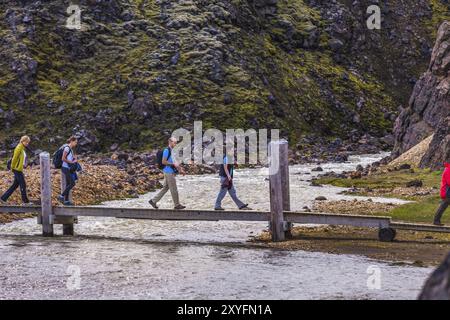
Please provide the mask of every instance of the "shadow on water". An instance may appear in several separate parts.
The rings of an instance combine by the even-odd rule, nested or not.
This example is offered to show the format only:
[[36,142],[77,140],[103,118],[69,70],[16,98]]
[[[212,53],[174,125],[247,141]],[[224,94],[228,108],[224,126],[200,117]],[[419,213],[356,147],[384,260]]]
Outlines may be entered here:
[[16,241],[7,245],[12,246],[20,247],[29,246],[48,246],[56,244],[63,244],[67,246],[83,241],[89,241],[93,240],[98,241],[106,241],[126,243],[132,243],[138,245],[170,246],[183,247],[196,246],[194,247],[211,246],[218,247],[217,252],[222,254],[227,251],[218,251],[221,250],[225,250],[222,248],[237,249],[249,249],[253,250],[257,249],[264,250],[270,250],[275,252],[290,251],[282,248],[269,248],[259,244],[247,242],[232,242],[198,241],[174,240],[142,240],[130,238],[106,236],[88,235],[64,236],[44,237],[40,235],[23,235],[5,234],[0,235],[0,239],[11,240]]

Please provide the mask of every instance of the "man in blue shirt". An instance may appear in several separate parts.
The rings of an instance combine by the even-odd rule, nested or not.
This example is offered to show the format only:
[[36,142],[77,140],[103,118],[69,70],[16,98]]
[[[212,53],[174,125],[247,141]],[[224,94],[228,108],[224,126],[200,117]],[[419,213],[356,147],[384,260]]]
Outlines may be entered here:
[[184,169],[173,161],[172,155],[173,149],[177,144],[177,139],[172,137],[168,141],[168,146],[163,152],[162,164],[164,165],[163,171],[164,175],[164,182],[163,187],[160,191],[154,198],[149,201],[149,203],[153,208],[158,209],[157,204],[166,193],[170,190],[171,194],[174,204],[176,210],[181,210],[187,208],[180,204],[178,191],[176,181],[176,174],[179,172],[184,175],[185,173]]

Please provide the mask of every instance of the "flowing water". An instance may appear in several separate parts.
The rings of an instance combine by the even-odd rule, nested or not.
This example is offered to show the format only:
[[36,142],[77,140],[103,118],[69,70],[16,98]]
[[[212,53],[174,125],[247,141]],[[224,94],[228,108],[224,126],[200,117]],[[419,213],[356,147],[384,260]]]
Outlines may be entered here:
[[[0,227],[0,299],[120,299],[124,298],[135,299],[415,299],[432,269],[393,265],[357,256],[258,248],[246,241],[268,227],[266,223],[234,222],[151,221],[80,217],[75,237],[42,238],[35,219],[17,221]],[[330,199],[355,199],[338,193],[346,189],[333,187],[312,187],[309,180],[318,173],[311,173],[312,165],[291,166],[291,210],[298,210],[311,205],[315,197],[322,195]],[[182,202],[189,207],[201,209],[212,209],[219,184],[216,175],[178,177],[178,184]],[[236,170],[236,186],[240,197],[254,209],[269,210],[267,172],[264,168]],[[352,157],[347,164],[322,164],[325,171],[352,170],[359,164],[365,165],[379,159],[382,155]],[[103,206],[148,207],[148,201],[155,193],[150,193],[136,199],[108,202]],[[169,194],[161,201],[161,207],[173,207]],[[379,277],[379,288],[371,286],[374,271]],[[234,205],[227,197],[222,206],[231,210]],[[371,198],[381,202],[402,202],[395,199]],[[62,234],[57,226],[55,232]]]

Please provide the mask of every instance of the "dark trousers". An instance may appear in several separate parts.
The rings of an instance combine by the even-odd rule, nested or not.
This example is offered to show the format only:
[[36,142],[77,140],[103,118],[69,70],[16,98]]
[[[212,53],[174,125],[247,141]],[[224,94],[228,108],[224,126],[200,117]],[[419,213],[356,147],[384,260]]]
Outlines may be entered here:
[[447,208],[449,207],[450,203],[450,198],[447,198],[442,201],[440,206],[437,211],[434,220],[436,222],[440,222],[443,215]]
[[2,200],[6,202],[16,189],[20,186],[21,195],[23,203],[28,203],[29,201],[27,195],[27,190],[26,185],[25,178],[22,172],[17,171],[13,170],[14,177],[14,181],[10,188],[5,192],[1,198]]
[[66,187],[64,191],[62,192],[62,196],[64,196],[64,200],[69,202],[69,198],[70,192],[73,188],[75,186],[75,182],[70,171],[70,169],[63,167],[62,169],[62,173],[65,177],[66,183]]

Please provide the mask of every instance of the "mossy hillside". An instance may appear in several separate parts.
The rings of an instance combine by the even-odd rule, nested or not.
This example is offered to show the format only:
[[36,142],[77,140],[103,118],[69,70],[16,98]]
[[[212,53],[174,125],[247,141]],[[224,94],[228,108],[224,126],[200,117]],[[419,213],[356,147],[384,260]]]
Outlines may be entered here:
[[[0,33],[9,35],[8,45],[15,49],[3,54],[7,58],[0,63],[0,107],[5,110],[14,109],[17,125],[14,130],[0,129],[1,137],[13,138],[25,132],[34,136],[37,146],[45,147],[80,129],[87,129],[100,139],[98,150],[104,150],[117,141],[125,148],[143,149],[159,145],[171,131],[182,126],[190,129],[194,120],[203,120],[204,128],[281,128],[294,144],[304,135],[346,138],[354,128],[358,132],[384,136],[393,124],[383,116],[384,112],[395,110],[396,104],[384,82],[375,76],[336,62],[328,46],[328,34],[322,30],[328,22],[321,17],[320,10],[311,7],[303,1],[279,1],[276,14],[264,18],[248,1],[134,1],[116,0],[99,11],[94,10],[101,5],[82,1],[84,32],[64,29],[66,2],[50,1],[31,11],[35,33],[14,33],[5,20],[0,21]],[[10,68],[12,61],[25,58],[37,61],[37,72],[25,87]],[[28,94],[21,103],[14,94],[21,88]],[[16,3],[9,6],[20,16],[25,9]]]
[[440,25],[445,21],[450,21],[450,4],[448,1],[440,0],[430,0],[430,4],[432,11],[432,16],[431,20],[427,21],[426,26],[427,28],[434,38],[436,37],[437,31]]

